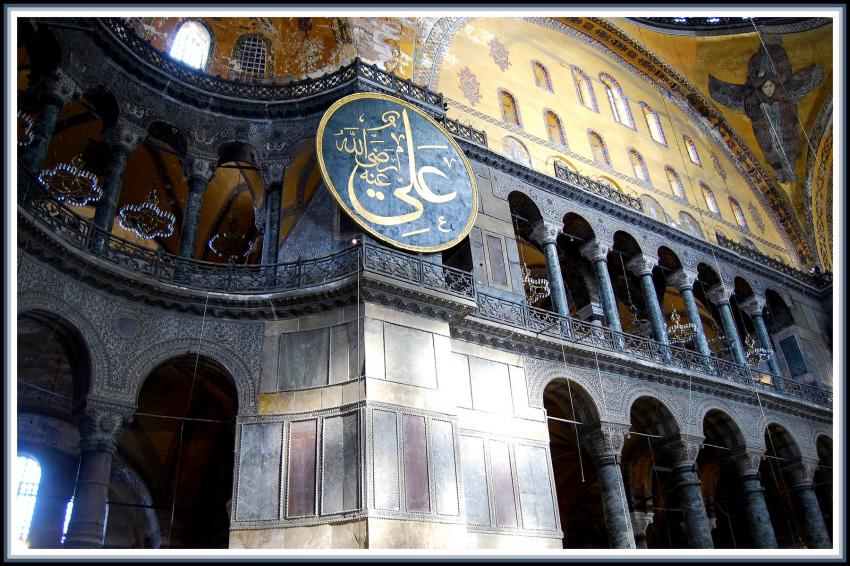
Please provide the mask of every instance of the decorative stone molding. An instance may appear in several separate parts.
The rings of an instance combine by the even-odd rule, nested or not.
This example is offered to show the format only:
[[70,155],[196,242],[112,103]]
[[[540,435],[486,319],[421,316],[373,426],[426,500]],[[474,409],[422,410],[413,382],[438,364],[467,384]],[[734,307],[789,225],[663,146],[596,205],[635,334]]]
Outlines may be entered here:
[[194,154],[189,154],[186,159],[184,165],[185,174],[187,179],[197,178],[203,180],[207,183],[211,180],[215,173],[217,166],[217,160],[210,156],[205,156]]
[[632,511],[630,513],[630,517],[634,533],[641,536],[645,535],[648,526],[653,523],[654,517],[654,512]]
[[696,270],[681,268],[673,273],[672,275],[668,276],[667,281],[679,289],[692,289],[694,284],[698,278],[698,274]]
[[794,487],[806,486],[810,488],[814,478],[814,474],[817,468],[817,460],[809,458],[800,457],[793,460],[783,466],[783,470],[789,477]]
[[714,286],[706,291],[706,297],[713,303],[717,305],[728,304],[733,293],[722,283]]
[[626,438],[628,438],[630,425],[626,423],[606,422],[602,422],[601,427],[583,435],[585,446],[594,458],[614,457],[619,458],[621,454]]
[[607,255],[613,247],[613,241],[600,240],[599,238],[595,238],[582,246],[579,251],[581,255],[592,262],[603,261],[607,260]]
[[289,160],[276,160],[278,161],[263,163],[261,168],[261,172],[265,187],[268,188],[275,183],[282,183],[284,174],[286,167],[290,164]]
[[77,415],[80,436],[80,450],[101,451],[115,453],[117,445],[125,425],[132,421],[134,408],[125,406],[88,401],[84,409]]
[[543,407],[543,393],[547,386],[556,379],[568,379],[577,383],[586,391],[593,401],[595,411],[604,417],[604,396],[599,378],[593,373],[583,369],[574,367],[566,367],[563,362],[555,362],[528,356],[523,356],[528,392],[529,405],[533,407]]
[[532,240],[541,245],[552,243],[556,242],[558,235],[562,233],[561,226],[545,220],[539,220],[533,227],[529,235]]
[[728,457],[730,462],[736,470],[739,476],[757,473],[761,462],[764,458],[766,450],[752,447],[742,447],[730,453]]
[[647,254],[642,254],[633,258],[627,262],[626,267],[634,274],[639,277],[645,275],[651,275],[653,269],[658,263],[658,258]]

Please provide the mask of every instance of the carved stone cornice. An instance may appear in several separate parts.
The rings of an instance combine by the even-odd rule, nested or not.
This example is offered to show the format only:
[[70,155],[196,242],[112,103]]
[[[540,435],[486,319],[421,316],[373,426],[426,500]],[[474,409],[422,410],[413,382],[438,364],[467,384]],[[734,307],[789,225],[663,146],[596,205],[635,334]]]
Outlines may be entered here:
[[582,245],[579,251],[582,256],[594,263],[598,261],[606,261],[608,254],[613,247],[613,241],[606,241],[595,238]]
[[645,275],[651,275],[653,269],[658,263],[658,258],[647,254],[642,254],[633,258],[626,263],[626,266],[631,272],[639,277]]
[[722,284],[717,284],[706,291],[706,298],[716,305],[729,304],[732,293],[727,287]]
[[763,316],[765,307],[767,303],[765,297],[757,295],[754,295],[749,298],[738,303],[741,310],[751,317],[758,316]]
[[745,448],[739,448],[729,453],[729,461],[737,472],[739,476],[743,476],[758,473],[760,464],[764,457],[766,450],[756,448],[749,447]]
[[694,284],[698,278],[698,273],[694,270],[683,268],[681,268],[668,277],[667,281],[681,290],[686,289],[692,289]]
[[545,244],[555,243],[557,239],[558,235],[562,233],[562,226],[544,219],[541,219],[533,226],[529,234],[530,238],[541,246]]

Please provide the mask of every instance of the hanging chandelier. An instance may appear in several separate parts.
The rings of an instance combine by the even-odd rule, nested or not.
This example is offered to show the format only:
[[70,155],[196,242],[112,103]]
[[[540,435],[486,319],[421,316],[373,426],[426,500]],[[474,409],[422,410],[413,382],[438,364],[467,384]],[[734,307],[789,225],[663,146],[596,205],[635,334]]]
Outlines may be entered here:
[[38,176],[38,180],[58,201],[67,203],[74,206],[82,206],[100,199],[103,193],[97,178],[94,174],[84,168],[84,162],[81,154],[76,154],[69,163],[62,162],[49,169],[41,171]]
[[746,351],[745,356],[747,363],[754,366],[758,366],[763,361],[770,357],[771,353],[768,349],[758,346],[752,336],[748,334],[745,340]]
[[548,278],[533,277],[532,270],[523,263],[521,271],[528,301],[532,305],[542,299],[550,296],[550,290]]
[[28,114],[20,110],[17,112],[18,126],[18,131],[23,133],[23,137],[18,140],[18,147],[26,147],[33,141],[34,137],[32,130],[34,123],[33,118]]
[[208,246],[211,251],[219,257],[224,257],[233,262],[248,256],[257,249],[258,242],[256,238],[249,241],[247,234],[239,233],[237,219],[235,213],[232,213],[230,221],[230,231],[218,233],[211,237],[208,242]]
[[707,341],[710,349],[714,356],[719,357],[723,357],[731,351],[725,335],[715,323],[711,320],[710,325],[714,336],[715,337]]
[[173,232],[176,221],[176,217],[172,213],[160,209],[155,187],[149,193],[144,202],[140,204],[128,204],[121,208],[118,213],[119,225],[123,228],[132,232],[140,238],[150,240],[160,237],[169,237]]
[[627,307],[631,315],[630,323],[633,334],[640,336],[649,336],[651,333],[651,328],[648,320],[641,318],[638,308],[630,301]]
[[697,331],[694,323],[682,323],[681,318],[674,307],[670,315],[670,323],[667,330],[668,341],[672,344],[677,345],[687,343],[695,337]]

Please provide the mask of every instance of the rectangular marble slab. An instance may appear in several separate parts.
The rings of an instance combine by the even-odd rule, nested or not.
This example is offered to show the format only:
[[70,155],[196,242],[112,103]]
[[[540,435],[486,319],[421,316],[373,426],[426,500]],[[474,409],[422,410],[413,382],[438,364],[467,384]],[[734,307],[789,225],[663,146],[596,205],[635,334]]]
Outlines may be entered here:
[[359,421],[357,412],[337,417],[330,417],[323,420],[323,433],[322,438],[323,448],[322,481],[322,514],[330,514],[353,510],[359,508],[359,479],[360,475],[359,462]]
[[515,454],[520,495],[520,503],[523,529],[554,530],[555,526],[554,506],[551,489],[545,448],[523,445],[516,445]]
[[513,406],[508,365],[481,358],[470,356],[469,363],[473,408],[478,411],[482,411],[513,415]]
[[490,511],[485,462],[484,443],[483,439],[477,437],[461,436],[460,441],[465,503],[468,523],[476,525],[490,525]]
[[384,323],[385,355],[386,379],[398,383],[429,388],[437,388],[433,339],[431,333],[390,323]]
[[433,475],[435,480],[436,508],[437,513],[447,515],[458,515],[459,511],[458,507],[457,476],[453,429],[451,423],[434,419],[430,424],[432,464]]
[[279,519],[282,429],[283,423],[243,424],[241,430],[239,462],[239,480],[237,492],[237,520],[246,521],[275,520]]
[[493,481],[496,518],[497,526],[502,527],[517,528],[516,507],[509,451],[509,446],[504,442],[490,440],[490,465]]
[[375,410],[372,414],[373,458],[375,505],[377,509],[394,510],[399,510],[400,506],[398,462],[399,464],[397,421],[396,414],[388,411]]
[[282,334],[280,338],[280,345],[278,367],[278,377],[279,387],[281,391],[301,389],[328,385],[329,331],[328,327],[319,329]]
[[287,517],[309,516],[315,514],[316,441],[316,420],[291,422],[290,430],[288,480],[287,501]]
[[416,415],[403,415],[402,420],[403,428],[403,454],[405,497],[405,507],[406,511],[426,512],[430,510],[429,484],[428,477],[428,458],[426,447],[425,417]]

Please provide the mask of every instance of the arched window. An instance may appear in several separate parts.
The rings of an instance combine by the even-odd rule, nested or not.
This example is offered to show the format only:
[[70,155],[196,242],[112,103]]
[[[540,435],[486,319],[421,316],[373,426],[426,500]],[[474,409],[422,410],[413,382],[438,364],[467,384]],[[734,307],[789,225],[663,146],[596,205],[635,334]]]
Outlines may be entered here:
[[622,89],[616,79],[606,73],[601,73],[600,78],[606,90],[613,116],[615,121],[631,128],[635,127],[634,122],[627,99]]
[[588,136],[593,157],[593,158],[597,163],[605,165],[609,167],[612,165],[610,159],[607,147],[602,137],[597,132],[589,131]]
[[729,197],[729,203],[731,207],[736,220],[739,226],[744,230],[749,231],[749,227],[746,218],[742,209],[740,205],[736,199]]
[[641,195],[640,200],[643,207],[644,213],[662,222],[666,223],[669,221],[666,213],[659,203],[653,198],[648,195]]
[[682,181],[679,175],[673,168],[668,165],[665,169],[669,185],[670,185],[672,193],[677,197],[687,201],[687,198]]
[[726,180],[727,176],[725,169],[722,166],[719,159],[716,155],[712,153],[711,155],[713,163],[715,169],[722,179]]
[[685,212],[680,212],[679,216],[680,222],[681,227],[687,232],[695,236],[702,238],[703,236],[702,230],[700,226],[697,222],[692,216]]
[[526,147],[518,140],[511,136],[506,136],[503,140],[505,151],[505,155],[512,160],[518,163],[526,166],[532,168],[530,155]]
[[657,142],[666,146],[667,144],[666,138],[658,115],[647,103],[640,102],[652,139]]
[[502,116],[503,121],[521,127],[521,121],[518,106],[513,95],[504,90],[499,90],[499,98]]
[[16,460],[16,509],[14,518],[16,542],[29,546],[29,532],[42,474],[39,462],[33,457],[19,453]]
[[554,112],[546,110],[544,117],[549,141],[560,146],[566,146],[566,139],[560,118],[554,113]]
[[573,77],[579,101],[582,105],[595,111],[598,112],[598,105],[595,96],[590,78],[579,68],[575,66],[571,66]]
[[206,27],[198,21],[190,20],[183,23],[179,28],[168,52],[170,57],[196,69],[205,69],[207,64],[211,42],[210,34]]
[[535,82],[536,86],[544,89],[550,92],[553,92],[550,76],[548,70],[538,61],[532,61]]
[[709,186],[702,182],[699,183],[706,205],[709,211],[715,214],[720,215],[719,208],[713,192]]
[[242,35],[237,42],[234,51],[234,59],[235,69],[234,78],[238,80],[243,80],[262,79],[266,77],[267,67],[267,48],[265,40],[262,36],[254,34]]
[[689,157],[692,163],[701,166],[701,161],[698,152],[694,143],[692,139],[687,136],[683,136],[684,142],[686,145]]
[[635,178],[650,183],[651,181],[645,161],[641,155],[637,150],[630,148],[628,151],[630,161],[632,165]]

